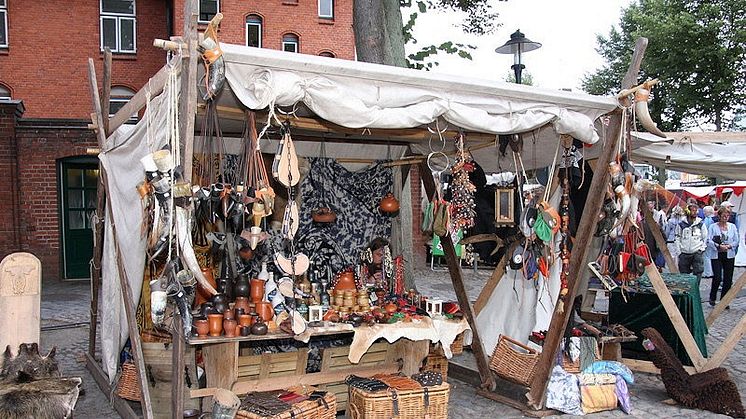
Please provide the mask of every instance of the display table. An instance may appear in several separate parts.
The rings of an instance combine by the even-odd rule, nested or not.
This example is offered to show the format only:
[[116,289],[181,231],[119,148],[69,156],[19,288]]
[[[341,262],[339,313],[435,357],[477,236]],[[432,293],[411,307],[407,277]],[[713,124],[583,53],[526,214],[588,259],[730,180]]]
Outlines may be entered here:
[[[432,319],[425,317],[418,321],[387,324],[365,325],[355,328],[348,324],[328,324],[322,327],[309,327],[304,334],[296,336],[284,333],[275,333],[262,336],[230,337],[208,337],[190,338],[189,345],[202,345],[205,370],[207,378],[207,388],[191,391],[191,397],[201,397],[212,396],[217,388],[231,389],[239,395],[251,391],[264,391],[285,388],[289,383],[311,385],[339,385],[348,374],[369,376],[380,373],[394,373],[400,371],[408,376],[418,372],[423,360],[428,355],[430,343],[440,342],[450,355],[450,346],[459,333],[465,332],[465,340],[467,344],[472,340],[467,320],[448,320],[444,318]],[[325,348],[323,352],[320,372],[307,373],[308,348],[302,348],[297,351],[256,355],[240,354],[239,347],[242,342],[251,342],[293,340],[308,344],[313,338],[324,336],[347,336],[352,334],[352,342],[349,346]],[[339,406],[344,406],[346,400],[342,400]],[[388,341],[377,343],[381,339]]]
[[[638,336],[642,336],[641,331],[647,327],[653,327],[658,330],[666,341],[673,349],[683,364],[688,365],[692,364],[669,318],[658,297],[645,274],[636,281],[636,285],[630,290],[625,290],[626,303],[619,287],[610,293],[609,312],[609,324],[621,324]],[[705,337],[707,333],[696,276],[687,274],[679,274],[663,273],[662,276],[697,345],[703,356],[707,358],[707,351]],[[629,342],[622,345],[623,349],[642,354],[646,353],[639,339],[633,342]]]

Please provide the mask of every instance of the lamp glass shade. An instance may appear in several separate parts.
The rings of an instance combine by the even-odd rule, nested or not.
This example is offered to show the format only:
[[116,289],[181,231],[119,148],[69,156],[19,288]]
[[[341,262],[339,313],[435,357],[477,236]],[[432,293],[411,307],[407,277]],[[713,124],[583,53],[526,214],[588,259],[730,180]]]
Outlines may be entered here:
[[[532,51],[540,48],[543,44],[529,40],[526,36],[518,30],[510,35],[510,40],[501,46],[495,49],[495,53],[506,54],[513,54],[517,56],[523,53]],[[516,60],[520,58],[516,57]],[[516,63],[519,64],[517,60]]]

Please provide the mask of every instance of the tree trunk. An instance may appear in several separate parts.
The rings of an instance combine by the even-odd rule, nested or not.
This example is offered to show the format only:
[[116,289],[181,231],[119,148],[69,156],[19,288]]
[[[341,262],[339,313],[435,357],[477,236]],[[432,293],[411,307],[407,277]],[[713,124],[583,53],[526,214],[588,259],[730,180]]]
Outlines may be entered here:
[[356,54],[359,61],[382,64],[385,64],[385,59],[384,50],[385,46],[384,11],[382,2],[379,0],[353,0],[353,24],[356,46]]
[[405,44],[403,30],[403,24],[401,11],[400,0],[382,0],[384,12],[384,25],[385,35],[384,64],[400,67],[407,67],[405,49]]
[[715,112],[715,130],[717,131],[721,131],[722,129],[722,111],[723,110],[718,107],[716,107]]

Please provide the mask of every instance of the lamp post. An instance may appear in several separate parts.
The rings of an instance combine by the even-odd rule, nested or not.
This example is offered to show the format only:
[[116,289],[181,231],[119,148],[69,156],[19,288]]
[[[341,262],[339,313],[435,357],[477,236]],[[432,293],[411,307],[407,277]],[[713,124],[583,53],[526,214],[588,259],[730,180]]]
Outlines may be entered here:
[[530,41],[520,30],[516,30],[505,44],[495,49],[495,52],[501,54],[514,54],[514,64],[510,67],[514,70],[516,83],[521,85],[521,75],[522,71],[525,67],[521,61],[521,55],[524,53],[535,50],[541,47],[541,43]]

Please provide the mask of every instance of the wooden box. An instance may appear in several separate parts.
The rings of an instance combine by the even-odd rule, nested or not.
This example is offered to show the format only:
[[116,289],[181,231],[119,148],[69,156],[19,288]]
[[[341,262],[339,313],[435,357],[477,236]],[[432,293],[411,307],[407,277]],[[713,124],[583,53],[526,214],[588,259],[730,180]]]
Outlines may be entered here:
[[266,353],[259,355],[243,355],[239,356],[237,362],[238,366],[237,377],[237,381],[247,381],[263,379],[273,377],[292,376],[305,374],[308,357],[308,349],[304,348],[297,351],[281,353]]

